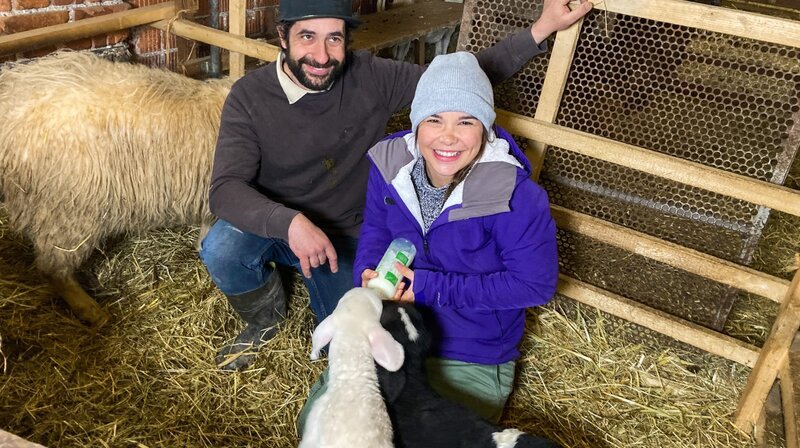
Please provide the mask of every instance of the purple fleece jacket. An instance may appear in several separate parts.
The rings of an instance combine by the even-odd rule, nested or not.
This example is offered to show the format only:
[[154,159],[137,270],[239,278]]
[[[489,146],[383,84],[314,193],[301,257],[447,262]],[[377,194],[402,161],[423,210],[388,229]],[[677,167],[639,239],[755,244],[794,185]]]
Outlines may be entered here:
[[421,307],[436,335],[434,356],[482,364],[500,364],[519,357],[518,346],[523,334],[526,308],[544,304],[554,296],[558,275],[555,223],[550,214],[547,193],[529,178],[531,171],[530,164],[509,135],[498,128],[498,138],[485,152],[461,185],[455,189],[427,233],[423,234],[418,202],[410,178],[410,169],[419,156],[413,142],[413,133],[381,141],[369,151],[371,163],[364,220],[354,267],[354,282],[360,286],[360,276],[365,268],[374,269],[392,239],[402,236],[414,243],[418,253],[411,267],[414,271],[413,289],[417,306]]

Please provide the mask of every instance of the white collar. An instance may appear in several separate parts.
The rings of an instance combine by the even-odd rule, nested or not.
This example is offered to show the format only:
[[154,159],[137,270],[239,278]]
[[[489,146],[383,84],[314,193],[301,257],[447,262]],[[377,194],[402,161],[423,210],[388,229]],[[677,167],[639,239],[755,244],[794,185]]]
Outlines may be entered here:
[[[289,104],[294,104],[307,94],[321,93],[321,91],[308,90],[297,85],[282,69],[284,60],[284,53],[282,50],[278,56],[276,63],[277,76],[281,87],[287,97]],[[330,86],[329,88],[324,91],[330,90]]]

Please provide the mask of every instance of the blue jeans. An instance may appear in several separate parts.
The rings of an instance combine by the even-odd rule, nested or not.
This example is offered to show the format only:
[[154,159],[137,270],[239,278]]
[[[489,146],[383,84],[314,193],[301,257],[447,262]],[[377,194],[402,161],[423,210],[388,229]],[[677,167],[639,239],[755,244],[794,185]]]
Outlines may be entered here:
[[[285,240],[278,238],[266,238],[239,230],[228,222],[220,219],[214,224],[201,244],[200,256],[216,286],[227,295],[237,295],[252,291],[264,285],[272,272],[270,262],[286,266],[291,266],[300,273],[299,261]],[[353,265],[358,239],[350,237],[328,236],[337,252],[338,264],[338,273],[331,273],[329,263],[311,269],[311,278],[302,277],[309,292],[312,309],[319,322],[332,313],[342,295],[353,287]]]

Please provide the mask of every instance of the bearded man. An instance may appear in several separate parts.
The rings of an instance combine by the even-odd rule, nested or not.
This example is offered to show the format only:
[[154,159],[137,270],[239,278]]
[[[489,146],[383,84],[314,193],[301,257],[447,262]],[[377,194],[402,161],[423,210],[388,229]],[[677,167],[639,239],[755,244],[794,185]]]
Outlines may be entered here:
[[[348,43],[358,20],[352,15],[351,0],[283,0],[280,5],[278,28],[282,51],[276,61],[249,73],[234,84],[223,108],[209,195],[211,210],[219,219],[202,242],[200,255],[217,287],[226,295],[231,306],[248,325],[234,341],[220,350],[216,360],[221,369],[240,369],[252,363],[256,350],[274,335],[278,324],[286,316],[286,296],[276,265],[291,267],[301,272],[309,292],[311,307],[319,322],[332,312],[341,296],[353,286],[352,266],[364,207],[369,164],[365,152],[383,137],[390,116],[411,104],[417,83],[426,67],[377,57],[366,51],[351,52]],[[531,58],[546,52],[546,38],[552,33],[567,27],[591,10],[591,3],[584,0],[574,11],[567,6],[570,0],[546,0],[541,17],[531,26],[476,54],[483,70],[495,84],[513,75]]]

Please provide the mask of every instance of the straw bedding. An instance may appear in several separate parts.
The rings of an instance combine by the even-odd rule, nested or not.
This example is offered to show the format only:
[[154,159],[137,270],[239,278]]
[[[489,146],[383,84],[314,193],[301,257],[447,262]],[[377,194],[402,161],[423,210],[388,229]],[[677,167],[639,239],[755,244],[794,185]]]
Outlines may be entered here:
[[[46,446],[183,446],[200,447],[237,446],[296,447],[295,417],[325,361],[311,362],[308,357],[313,320],[305,290],[297,277],[291,282],[290,315],[276,337],[245,372],[221,372],[213,363],[215,350],[243,327],[214,287],[194,250],[197,228],[169,229],[112,241],[83,268],[82,281],[113,316],[111,323],[93,332],[75,320],[34,269],[30,244],[8,231],[7,219],[0,205],[0,428]],[[755,442],[734,427],[731,418],[750,369],[666,340],[641,328],[559,297],[548,306],[530,311],[516,387],[502,424],[549,437],[571,447],[753,447]],[[769,222],[757,267],[787,277],[794,252],[800,250],[800,221],[780,215]],[[777,307],[765,300],[745,297],[738,302],[725,332],[752,343],[763,343]],[[782,446],[781,434],[767,434],[767,446]],[[797,166],[789,185],[796,189]]]

